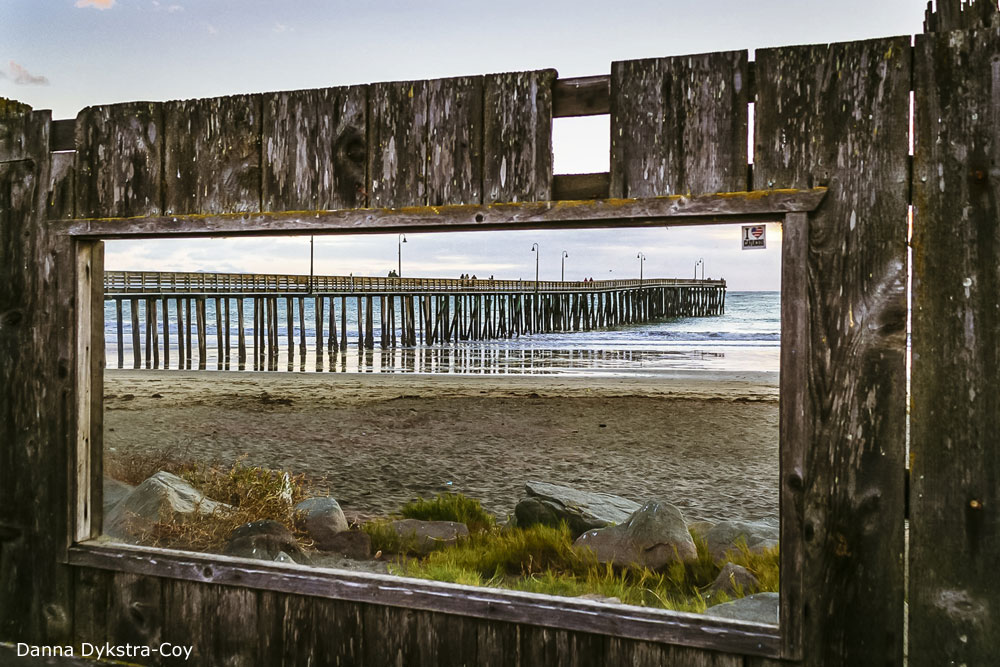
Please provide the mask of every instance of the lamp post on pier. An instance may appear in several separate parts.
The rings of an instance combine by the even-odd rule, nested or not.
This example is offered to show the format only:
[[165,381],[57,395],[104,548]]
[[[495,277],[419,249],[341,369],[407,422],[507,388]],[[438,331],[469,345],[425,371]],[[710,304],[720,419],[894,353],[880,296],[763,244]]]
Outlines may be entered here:
[[640,285],[643,280],[643,266],[646,259],[645,255],[641,252],[637,253],[637,257],[640,261]]
[[400,278],[402,277],[401,268],[401,244],[407,242],[405,234],[401,233],[398,236],[398,256],[397,277]]
[[700,259],[695,263],[694,268],[694,274],[693,279],[696,280],[698,279],[698,267],[699,265],[703,265],[704,259]]
[[568,256],[568,252],[565,250],[562,251],[561,272],[561,281],[565,283],[565,260]]
[[536,265],[535,288],[535,292],[538,292],[539,286],[539,247],[538,243],[533,243],[531,251],[536,254]]
[[314,236],[310,236],[310,273],[308,291],[309,294],[312,294],[313,290],[314,278]]

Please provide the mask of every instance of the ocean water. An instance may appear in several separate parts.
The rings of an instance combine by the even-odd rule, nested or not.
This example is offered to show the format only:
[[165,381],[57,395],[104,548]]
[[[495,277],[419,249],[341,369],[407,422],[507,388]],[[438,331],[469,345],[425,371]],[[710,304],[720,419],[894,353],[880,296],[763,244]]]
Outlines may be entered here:
[[[780,294],[776,292],[729,292],[726,297],[726,312],[720,316],[667,319],[651,323],[568,333],[537,334],[491,341],[467,341],[443,345],[378,349],[378,308],[376,303],[376,349],[359,351],[356,307],[349,298],[347,311],[348,351],[328,354],[325,342],[317,355],[313,304],[305,303],[306,350],[299,347],[298,310],[295,314],[295,350],[288,358],[285,301],[279,299],[278,312],[280,352],[276,368],[278,372],[308,372],[522,374],[660,374],[678,371],[777,371],[779,367],[780,333]],[[214,301],[206,302],[207,341],[205,370],[226,369],[225,354],[219,359]],[[105,302],[105,334],[107,367],[118,368],[117,325],[114,301]],[[177,369],[179,358],[175,305],[171,299],[168,318],[170,342],[169,368]],[[123,315],[124,343],[124,368],[133,368],[131,318],[126,300]],[[254,370],[252,299],[245,302],[247,359],[246,370]],[[229,369],[237,369],[236,313],[231,301],[229,317],[231,325]],[[141,366],[146,368],[145,333],[145,312],[140,304]],[[157,314],[161,369],[164,365],[162,311]],[[198,368],[196,334],[193,330],[194,356],[191,367]],[[324,318],[324,336],[328,336],[328,312]],[[341,323],[338,298],[337,327]]]

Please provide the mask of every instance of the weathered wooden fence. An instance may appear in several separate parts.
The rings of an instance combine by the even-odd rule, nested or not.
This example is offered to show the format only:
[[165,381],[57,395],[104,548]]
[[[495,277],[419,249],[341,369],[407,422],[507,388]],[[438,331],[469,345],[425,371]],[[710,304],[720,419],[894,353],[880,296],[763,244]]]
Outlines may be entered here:
[[[193,642],[201,664],[285,664],[590,665],[673,664],[731,666],[900,664],[908,640],[910,665],[989,664],[1000,651],[1000,577],[1000,502],[998,285],[1000,281],[1000,29],[995,2],[949,0],[929,15],[927,35],[848,43],[758,50],[754,64],[741,52],[612,64],[611,76],[559,82],[552,71],[85,109],[72,125],[9,102],[0,109],[0,403],[0,639],[40,644]],[[626,214],[604,196],[644,197],[745,189],[829,187],[820,208],[792,214],[785,252],[782,278],[803,280],[805,298],[784,307],[783,322],[808,321],[806,332],[783,338],[783,373],[803,378],[798,401],[781,401],[782,434],[808,444],[801,458],[782,458],[782,557],[781,650],[763,650],[732,628],[704,622],[705,634],[691,641],[671,629],[684,618],[624,637],[620,618],[607,611],[570,629],[551,626],[554,612],[508,616],[509,599],[477,599],[475,614],[391,597],[370,582],[265,576],[259,569],[206,557],[173,557],[85,544],[99,529],[101,393],[89,391],[104,362],[88,327],[101,318],[88,305],[101,300],[101,246],[87,239],[129,234],[208,235],[235,213],[256,233],[309,228],[374,231],[432,228],[564,227],[576,224],[664,224],[658,213],[636,214],[636,207],[685,206],[687,198],[636,200]],[[612,113],[611,173],[570,180],[552,178],[549,132],[552,113]],[[909,639],[903,637],[906,481],[905,299],[908,207],[913,204],[913,361],[910,442]],[[329,215],[269,216],[266,212],[364,207],[447,206],[441,211],[373,208]],[[756,102],[754,169],[746,172],[745,102]],[[560,189],[600,199],[586,207],[559,201]],[[915,94],[916,150],[908,155],[910,92]],[[756,216],[774,220],[774,206]]]

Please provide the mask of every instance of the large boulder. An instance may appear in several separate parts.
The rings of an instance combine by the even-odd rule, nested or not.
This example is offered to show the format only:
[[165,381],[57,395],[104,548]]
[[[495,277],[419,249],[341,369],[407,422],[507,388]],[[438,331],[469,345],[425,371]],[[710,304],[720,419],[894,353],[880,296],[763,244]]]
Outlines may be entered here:
[[589,530],[621,523],[640,507],[638,503],[616,495],[596,492],[589,492],[558,485],[535,481],[529,481],[524,485],[527,496],[515,506],[515,515],[518,526],[524,527],[536,524],[557,526],[562,522],[566,523],[575,537]]
[[299,529],[304,530],[314,542],[316,547],[321,550],[333,550],[328,546],[339,533],[349,530],[349,526],[346,518],[338,502],[331,497],[315,497],[304,500],[295,506],[296,519]]
[[730,598],[745,595],[749,592],[759,588],[760,584],[757,578],[747,569],[733,563],[726,563],[717,577],[710,586],[707,597],[710,599],[722,592]]
[[120,501],[135,489],[135,487],[124,482],[105,476],[103,479],[103,516],[107,517],[111,510]]
[[150,531],[157,522],[182,521],[197,515],[209,515],[231,509],[228,505],[209,499],[181,478],[168,472],[160,471],[145,480],[114,505],[104,517],[104,529],[106,534],[117,539],[135,541]]
[[754,521],[724,521],[717,524],[705,534],[705,540],[710,554],[716,562],[726,561],[728,553],[739,553],[741,544],[745,544],[751,552],[759,552],[778,545],[779,536],[779,529],[776,521],[765,520]]
[[675,562],[697,559],[697,549],[680,511],[672,505],[658,501],[649,501],[618,525],[585,531],[575,542],[574,547],[592,549],[599,563],[610,563],[617,566],[635,566],[662,569]]
[[232,531],[223,553],[231,556],[281,562],[288,562],[289,559],[298,563],[308,563],[308,559],[302,551],[295,538],[285,526],[275,520],[260,520],[241,525]]
[[324,542],[322,551],[329,555],[333,555],[354,560],[368,560],[371,556],[371,537],[362,530],[347,530],[336,534]]
[[469,536],[468,527],[463,523],[448,521],[425,521],[414,519],[403,519],[390,522],[390,526],[404,542],[407,549],[421,555],[426,554],[433,550],[454,544],[459,538]]
[[704,613],[710,616],[732,619],[770,625],[779,625],[779,593],[766,592],[752,595],[728,602],[708,607]]

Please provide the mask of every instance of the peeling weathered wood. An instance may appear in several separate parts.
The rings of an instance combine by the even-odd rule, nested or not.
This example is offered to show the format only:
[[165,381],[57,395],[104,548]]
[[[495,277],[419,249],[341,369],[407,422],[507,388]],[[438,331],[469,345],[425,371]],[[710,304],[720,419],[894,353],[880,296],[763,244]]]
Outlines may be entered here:
[[425,204],[427,199],[426,182],[428,145],[427,140],[427,81],[405,81],[374,84],[370,85],[368,163],[369,189],[369,205],[373,207],[387,207]]
[[[164,122],[161,103],[136,102],[86,108],[78,114],[76,125],[76,140],[77,206],[80,214],[88,217],[154,215],[163,213],[162,198]],[[190,170],[193,165],[187,164],[183,167]],[[181,141],[189,139],[185,134]]]
[[640,197],[676,194],[742,191],[746,186],[748,103],[748,55],[746,50],[690,56],[617,62],[612,63],[611,86],[611,195],[615,197]]
[[[172,582],[161,583],[160,579],[119,572],[114,574],[109,590],[108,603],[108,634],[116,644],[129,644],[141,646],[157,646],[168,638],[164,633],[164,623],[173,617],[163,615],[162,588],[171,586]],[[188,630],[178,638],[184,644],[196,638],[190,634],[193,630]],[[156,656],[152,656],[144,662],[150,665],[159,665],[163,662]],[[174,608],[180,610],[180,605]]]
[[484,86],[484,152],[483,203],[538,201],[551,199],[552,161],[551,131],[552,125],[552,85],[557,75],[554,69],[526,72],[486,75]]
[[1000,24],[985,30],[917,37],[916,51],[916,133],[914,181],[913,284],[910,567],[909,580],[909,661],[911,665],[991,664],[1000,653],[1000,579],[997,574],[1000,545],[1000,448],[996,447],[1000,424],[1000,175]]
[[164,124],[164,214],[259,211],[261,200],[261,95],[241,95],[237,96],[170,102],[163,104]]
[[51,168],[48,191],[46,216],[50,219],[69,219],[77,217],[75,206],[75,155],[71,153],[52,153],[51,158]]
[[925,33],[933,33],[957,30],[970,30],[988,28],[1000,13],[997,0],[936,0],[936,10],[933,2],[929,0],[925,12],[924,29]]
[[367,85],[268,94],[263,96],[262,146],[263,150],[263,211],[308,210],[328,208],[349,208],[368,205],[363,194],[366,184]]
[[483,163],[483,76],[431,80],[427,82],[427,152],[426,193],[426,204],[434,206],[453,204],[474,204],[482,202]]
[[330,234],[462,230],[613,227],[655,225],[697,225],[742,222],[776,222],[789,212],[807,212],[817,208],[827,191],[819,188],[811,190],[781,190],[686,197],[676,196],[626,200],[535,202],[473,206],[414,207],[399,209],[357,210],[180,216],[137,219],[109,219],[53,221],[52,225],[70,235],[92,238],[187,237],[219,235],[236,236],[280,234]]
[[905,456],[905,318],[907,177],[910,39],[903,37],[825,46],[780,48],[757,51],[756,180],[774,187],[809,187],[814,183],[830,183],[829,196],[811,218],[808,231],[809,374],[801,395],[808,396],[808,441],[802,471],[783,471],[782,484],[802,489],[802,523],[791,532],[783,528],[782,543],[801,539],[803,606],[802,645],[806,664],[902,663],[903,472]]

